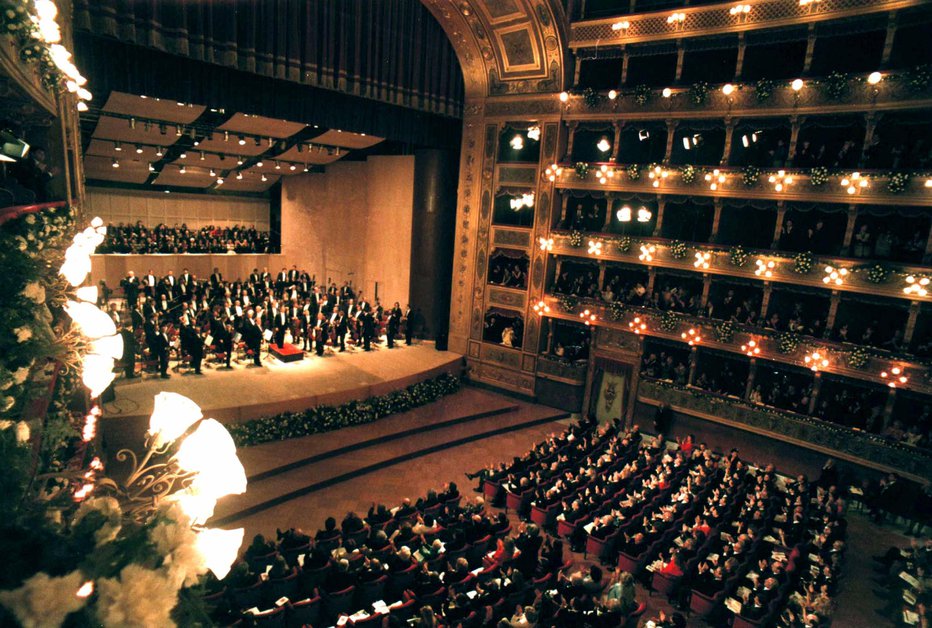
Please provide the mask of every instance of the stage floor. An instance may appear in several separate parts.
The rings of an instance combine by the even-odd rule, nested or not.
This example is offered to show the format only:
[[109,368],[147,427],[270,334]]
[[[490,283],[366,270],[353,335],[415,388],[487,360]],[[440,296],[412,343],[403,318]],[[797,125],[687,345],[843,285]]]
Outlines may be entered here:
[[115,386],[116,399],[104,405],[104,421],[111,423],[136,423],[152,414],[154,396],[161,391],[175,392],[189,397],[201,406],[206,416],[228,423],[324,404],[337,404],[381,394],[436,376],[445,371],[459,372],[463,357],[453,353],[436,351],[432,342],[424,341],[411,346],[399,345],[390,350],[381,345],[370,352],[352,349],[320,357],[308,353],[303,360],[286,364],[263,352],[262,367],[234,361],[232,371],[214,367],[202,368],[203,375],[172,373],[171,379],[162,379],[156,374],[148,374],[140,379],[117,379]]

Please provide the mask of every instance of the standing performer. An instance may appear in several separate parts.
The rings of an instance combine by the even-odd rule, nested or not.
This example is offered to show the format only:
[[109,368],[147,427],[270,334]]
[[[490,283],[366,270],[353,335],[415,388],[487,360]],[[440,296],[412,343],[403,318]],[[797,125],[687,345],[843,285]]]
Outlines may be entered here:
[[139,294],[140,287],[138,278],[135,275],[134,271],[130,270],[126,278],[121,281],[121,286],[124,292],[126,298],[128,309],[132,310],[135,309]]
[[318,313],[317,320],[313,329],[315,349],[317,356],[324,356],[324,349],[328,334],[327,323],[326,319],[322,313]]
[[374,330],[374,322],[373,315],[370,309],[367,307],[361,311],[362,334],[364,349],[366,351],[371,351],[371,342]]
[[345,337],[347,333],[347,325],[345,313],[340,309],[336,309],[331,317],[330,323],[333,327],[335,331],[335,344],[339,344],[339,352],[345,352]]
[[389,311],[388,318],[386,335],[387,339],[387,348],[394,348],[394,337],[398,334],[400,321],[402,315],[400,307],[398,302],[395,302],[393,308]]
[[406,307],[403,317],[405,325],[405,344],[409,346],[412,344],[414,321],[413,311],[409,303]]
[[118,326],[119,333],[123,340],[123,353],[121,357],[121,362],[123,366],[125,377],[129,379],[137,377],[135,373],[136,341],[133,331],[121,325]]
[[159,333],[155,335],[153,345],[153,351],[158,358],[159,364],[160,377],[164,379],[171,378],[168,373],[169,357],[169,352],[170,342],[168,336],[168,322],[161,323]]

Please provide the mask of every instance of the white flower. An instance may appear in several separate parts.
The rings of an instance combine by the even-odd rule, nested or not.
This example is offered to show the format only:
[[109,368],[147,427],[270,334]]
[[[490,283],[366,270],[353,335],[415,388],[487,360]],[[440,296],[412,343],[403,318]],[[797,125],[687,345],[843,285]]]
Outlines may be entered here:
[[24,628],[42,628],[61,625],[69,614],[80,609],[85,604],[85,598],[79,597],[75,594],[85,580],[79,570],[62,577],[50,577],[44,572],[38,573],[25,581],[21,588],[9,591],[0,591],[0,602],[12,611]]
[[39,304],[44,303],[46,298],[46,293],[44,287],[38,282],[34,282],[27,283],[22,292],[22,296]]
[[150,539],[164,559],[163,565],[167,571],[168,576],[175,587],[190,586],[197,583],[198,577],[207,572],[207,567],[203,558],[196,546],[197,535],[186,522],[186,517],[184,522],[170,522],[157,524],[150,532]]
[[18,343],[23,343],[27,341],[32,338],[33,334],[32,330],[26,326],[22,326],[13,330],[16,337]]
[[176,626],[169,615],[177,603],[177,590],[165,572],[147,569],[137,564],[129,564],[121,571],[119,579],[103,579],[98,584],[98,593],[97,616],[105,627],[140,628]]
[[16,437],[18,443],[25,443],[29,441],[31,436],[30,431],[29,425],[24,421],[19,421],[16,425]]
[[25,251],[27,247],[27,243],[25,239],[20,236],[16,236],[15,240],[17,244],[17,248],[21,251]]
[[29,368],[25,367],[21,367],[12,373],[12,377],[16,384],[20,385],[24,383],[28,376],[29,372]]
[[15,403],[15,399],[11,396],[6,396],[3,400],[2,408],[0,411],[5,412],[11,409]]
[[72,526],[77,526],[89,513],[99,512],[106,520],[95,533],[96,546],[100,546],[116,538],[121,529],[122,511],[117,500],[111,497],[95,497],[84,500],[73,517]]
[[14,425],[13,421],[7,420],[4,420],[0,421],[0,431],[5,430],[13,426]]
[[36,220],[35,216],[31,214],[30,214],[25,217],[25,222],[28,224],[35,224]]

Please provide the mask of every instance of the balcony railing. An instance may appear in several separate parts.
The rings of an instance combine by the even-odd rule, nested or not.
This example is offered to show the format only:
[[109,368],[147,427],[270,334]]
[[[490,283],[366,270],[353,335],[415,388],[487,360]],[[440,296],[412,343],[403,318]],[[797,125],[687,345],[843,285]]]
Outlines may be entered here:
[[907,474],[920,481],[925,481],[932,476],[932,452],[866,432],[845,427],[810,417],[707,393],[694,388],[685,388],[653,380],[641,379],[637,396],[669,404],[671,407],[729,423],[736,423],[774,435],[790,438],[799,443],[812,445],[820,449],[828,449],[850,459],[862,460]]

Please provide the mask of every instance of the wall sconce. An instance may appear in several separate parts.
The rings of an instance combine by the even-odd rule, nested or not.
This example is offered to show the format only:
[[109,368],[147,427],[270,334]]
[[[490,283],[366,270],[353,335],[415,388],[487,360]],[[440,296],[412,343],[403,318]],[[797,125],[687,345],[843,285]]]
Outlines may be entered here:
[[909,285],[903,289],[904,294],[911,295],[916,295],[924,298],[927,294],[927,287],[931,280],[927,277],[922,277],[918,279],[914,275],[910,275],[905,278],[905,282]]
[[755,276],[763,276],[770,279],[773,275],[773,270],[775,267],[775,261],[766,261],[759,257],[756,262]]
[[793,183],[793,177],[789,175],[784,170],[780,170],[774,175],[769,175],[768,182],[774,185],[774,190],[777,192],[781,192],[785,190],[785,188]]
[[588,253],[591,255],[601,255],[602,251],[602,242],[597,242],[593,240],[589,240],[588,245]]
[[754,357],[760,354],[760,350],[755,340],[751,340],[741,346],[741,351],[745,353],[748,357]]
[[663,98],[669,98],[672,96],[673,92],[671,88],[668,87],[663,89],[661,93]]
[[603,153],[608,152],[611,148],[611,144],[608,140],[607,136],[602,136],[598,142],[597,141],[596,147],[599,151]]
[[559,98],[561,102],[565,103],[569,101],[569,96],[568,92],[564,91],[559,94]]
[[694,267],[698,268],[707,269],[710,267],[711,253],[707,252],[700,252],[695,253],[695,258]]
[[520,134],[516,134],[510,141],[510,144],[513,150],[519,151],[524,148],[523,138]]
[[546,169],[545,174],[550,182],[554,182],[556,178],[562,174],[563,168],[556,164],[552,164]]
[[554,242],[552,238],[545,238],[541,237],[539,240],[539,246],[542,251],[552,251]]
[[510,199],[510,206],[515,211],[520,211],[524,206],[529,208],[534,206],[534,193],[525,193],[519,197]]
[[681,12],[676,12],[667,17],[667,21],[668,25],[670,25],[675,29],[681,29],[684,23],[686,18],[686,14]]
[[539,315],[537,316],[542,316],[550,312],[549,306],[542,300],[533,306],[533,311]]
[[825,271],[826,276],[823,279],[823,283],[828,284],[834,283],[835,285],[840,286],[844,283],[844,280],[848,274],[848,270],[843,268],[837,269],[831,266],[826,266]]
[[818,351],[813,351],[812,353],[805,355],[804,360],[805,363],[814,373],[829,366],[829,360]]
[[710,190],[716,191],[720,185],[725,183],[728,177],[718,169],[714,169],[712,173],[707,173],[705,176],[705,181],[709,183]]
[[639,260],[649,262],[653,261],[653,255],[656,251],[655,245],[640,245],[640,251]]
[[613,89],[608,92],[608,97],[610,100],[614,100],[617,98],[618,94],[616,90]]
[[598,172],[599,178],[599,182],[602,184],[606,184],[609,179],[613,178],[614,174],[614,169],[602,164]]
[[734,6],[729,9],[729,14],[732,16],[737,16],[739,22],[747,22],[747,17],[751,10],[751,6],[746,4],[739,4]]
[[580,313],[580,316],[586,326],[589,326],[593,324],[598,320],[595,314],[590,312],[591,311],[587,309]]
[[528,128],[527,133],[528,138],[535,141],[539,141],[541,133],[541,128],[537,125],[533,125]]
[[869,182],[866,176],[862,176],[860,172],[854,172],[848,177],[843,177],[840,182],[841,186],[845,188],[848,194],[852,195],[869,186]]
[[652,217],[652,213],[643,206],[637,211],[637,222],[644,223],[649,222]]
[[880,378],[888,382],[888,386],[892,388],[896,388],[898,383],[901,384],[906,384],[909,380],[900,367],[893,367],[889,373],[886,371],[881,371]]
[[656,166],[647,174],[652,181],[652,187],[656,188],[660,186],[660,182],[666,179],[669,175],[668,171],[667,171],[660,166]]
[[701,342],[701,337],[699,332],[695,328],[691,328],[686,332],[681,333],[681,339],[686,340],[688,345],[693,346]]
[[613,31],[617,32],[621,31],[622,35],[626,35],[630,26],[630,22],[626,20],[625,21],[621,21],[613,23],[611,27]]
[[640,317],[635,317],[628,325],[630,330],[634,333],[639,335],[647,329],[646,323],[643,322]]

